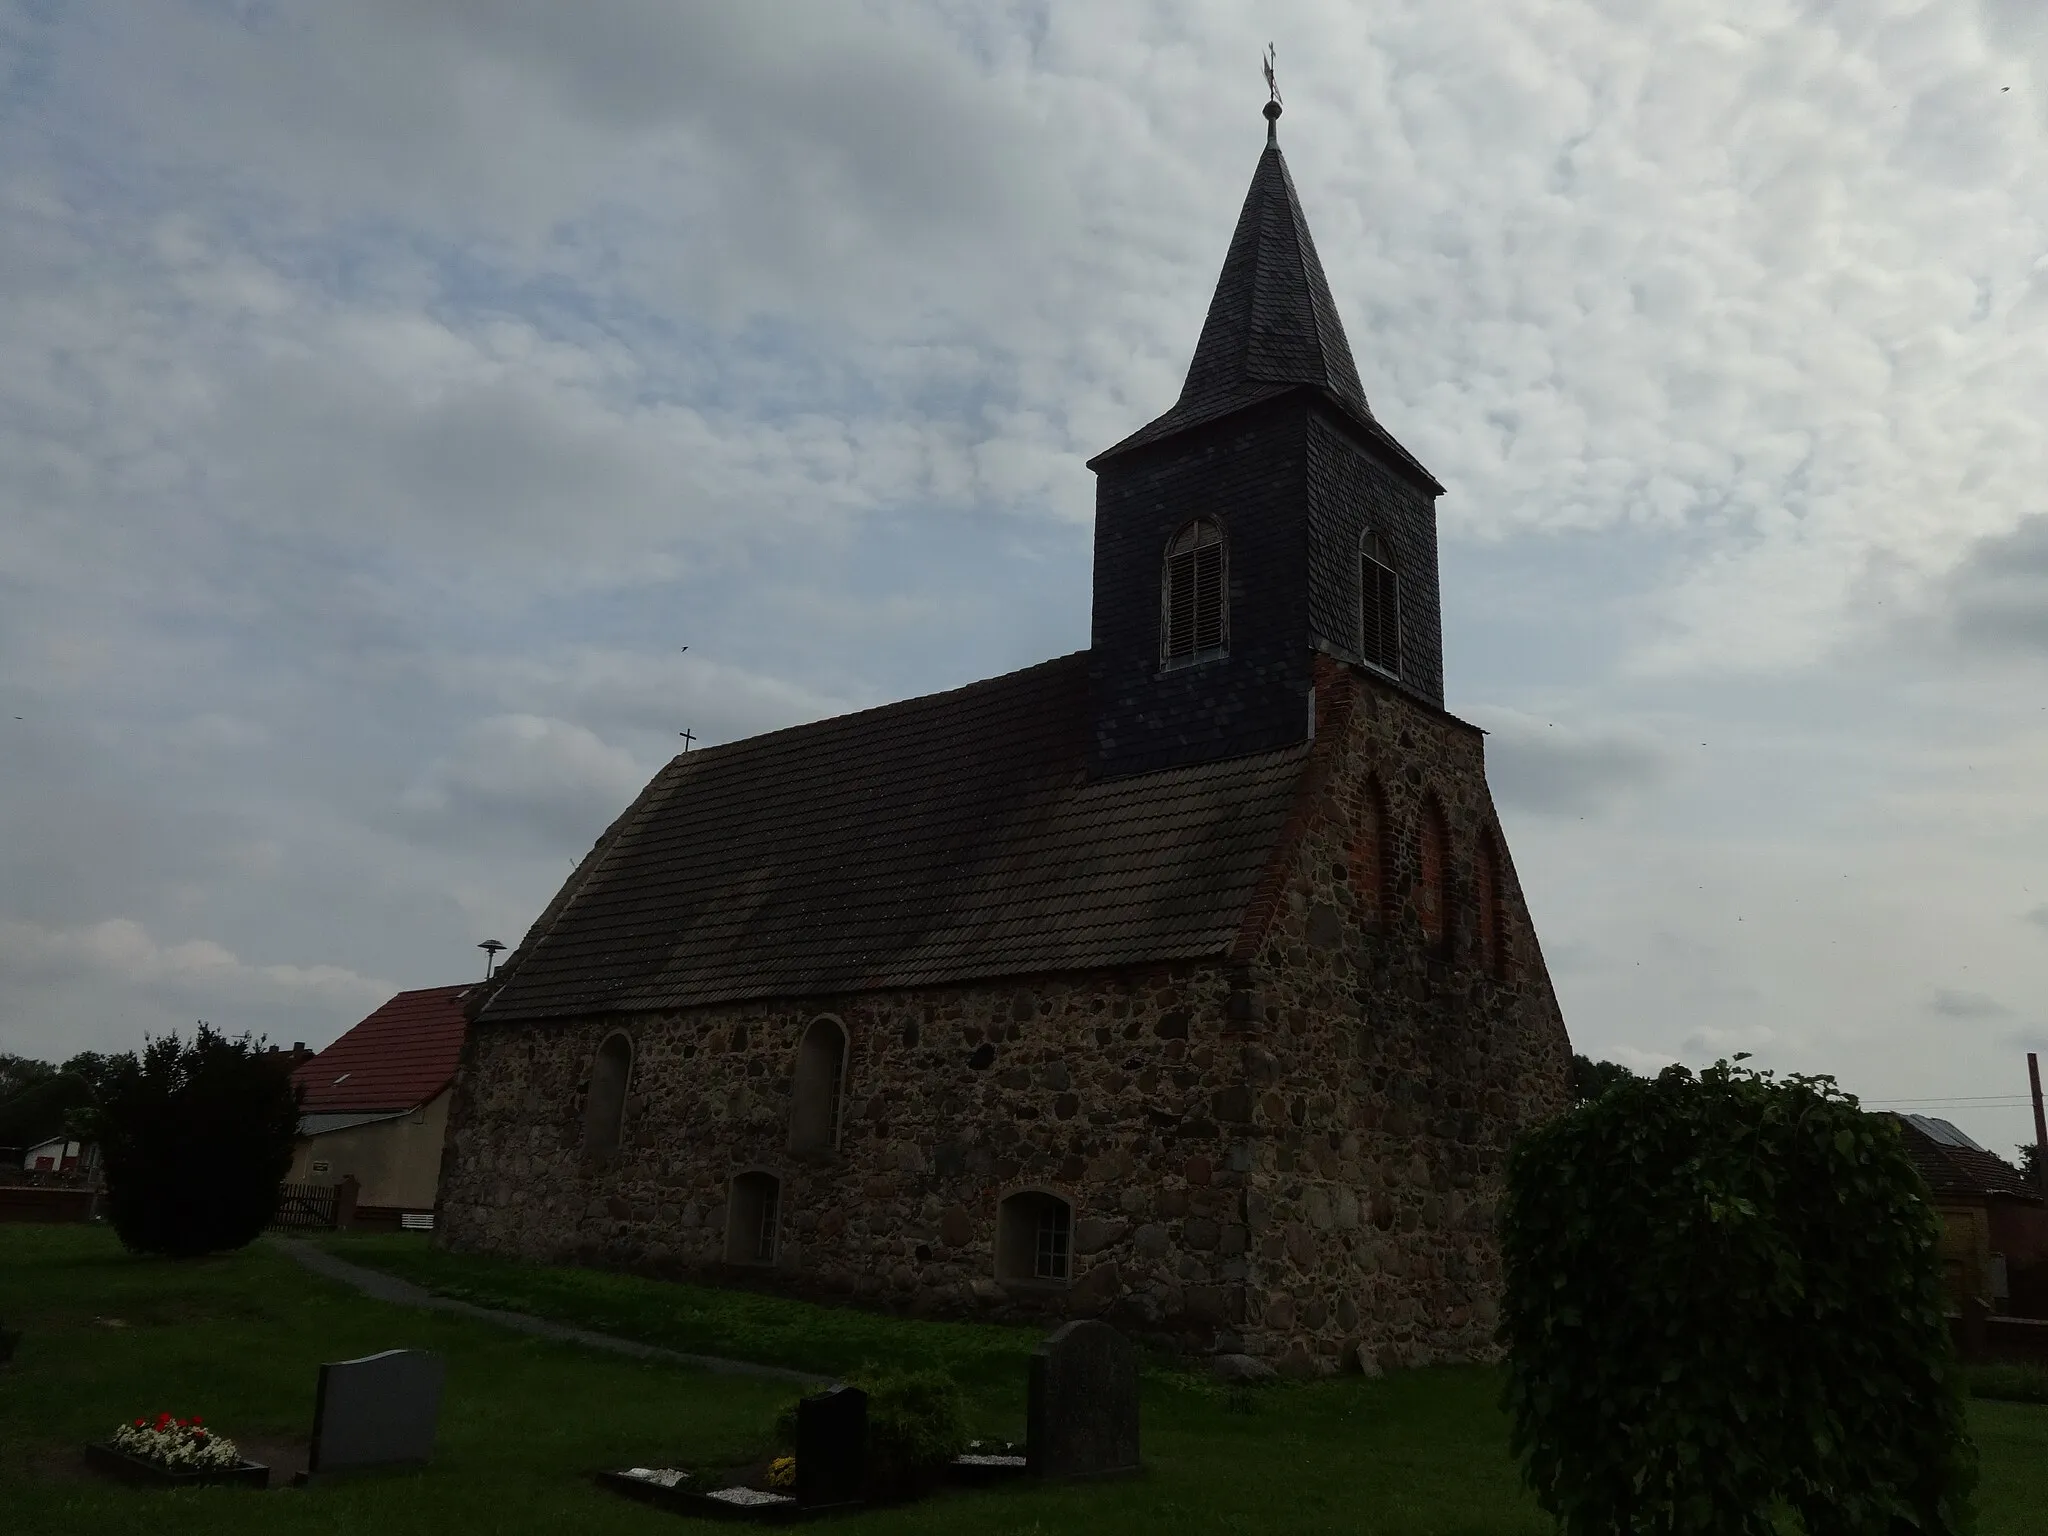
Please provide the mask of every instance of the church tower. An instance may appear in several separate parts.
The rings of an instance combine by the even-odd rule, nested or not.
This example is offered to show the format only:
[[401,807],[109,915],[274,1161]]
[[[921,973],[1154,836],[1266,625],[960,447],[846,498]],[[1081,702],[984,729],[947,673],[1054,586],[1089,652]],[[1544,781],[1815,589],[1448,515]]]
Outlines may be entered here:
[[1277,138],[1279,102],[1266,105],[1268,133],[1179,400],[1166,413],[1089,462],[1098,475],[1090,668],[1092,711],[1091,776],[1111,778],[1289,746],[1312,734],[1311,658],[1316,651],[1369,668],[1439,709],[1444,699],[1434,500],[1444,488],[1374,419]]

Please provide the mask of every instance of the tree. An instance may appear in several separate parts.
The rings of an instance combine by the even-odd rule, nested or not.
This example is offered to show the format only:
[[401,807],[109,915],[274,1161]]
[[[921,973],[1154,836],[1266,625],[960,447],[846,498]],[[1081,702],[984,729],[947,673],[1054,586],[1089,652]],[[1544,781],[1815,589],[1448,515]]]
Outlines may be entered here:
[[77,1074],[52,1070],[51,1074],[39,1077],[0,1104],[0,1146],[29,1147],[68,1132],[76,1112],[89,1108],[94,1101],[90,1084]]
[[2016,1146],[2018,1166],[2030,1184],[2038,1182],[2038,1160],[2039,1152],[2036,1144],[2028,1143]]
[[1584,1055],[1575,1053],[1571,1058],[1570,1073],[1570,1089],[1575,1103],[1584,1103],[1598,1098],[1609,1088],[1617,1083],[1636,1079],[1636,1074],[1620,1064],[1607,1061],[1594,1061]]
[[0,1053],[0,1103],[8,1102],[24,1090],[55,1075],[59,1069],[47,1062],[9,1053]]
[[1508,1352],[1507,1406],[1526,1479],[1569,1536],[1768,1536],[1777,1500],[1797,1511],[1809,1536],[1956,1536],[1970,1529],[1975,1466],[1954,1374],[1939,1273],[1939,1218],[1890,1118],[1865,1114],[1827,1078],[1783,1079],[1723,1063],[1697,1076],[1677,1065],[1653,1079],[1630,1078],[1523,1137],[1511,1154],[1502,1220],[1506,1289],[1500,1337]]
[[274,1210],[280,1183],[289,1166],[298,1122],[298,1094],[283,1058],[267,1057],[248,1035],[230,1040],[201,1021],[189,1046],[174,1034],[148,1041],[142,1054],[113,1057],[92,1124],[102,1146],[110,1220],[129,1249],[183,1257],[244,1246],[262,1232]]

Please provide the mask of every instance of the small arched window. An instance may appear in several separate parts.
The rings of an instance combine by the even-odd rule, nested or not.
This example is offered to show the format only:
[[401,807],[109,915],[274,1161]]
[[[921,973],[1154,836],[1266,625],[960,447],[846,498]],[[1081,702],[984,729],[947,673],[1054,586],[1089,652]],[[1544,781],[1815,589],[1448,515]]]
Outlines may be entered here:
[[1416,891],[1416,908],[1425,939],[1434,948],[1446,951],[1450,948],[1450,910],[1448,898],[1449,842],[1446,820],[1438,803],[1432,795],[1424,800],[1419,817],[1418,836],[1418,879]]
[[742,1264],[773,1264],[776,1258],[779,1229],[781,1180],[768,1172],[756,1170],[737,1175],[732,1181],[729,1196],[726,1233],[726,1257],[728,1262]]
[[1480,964],[1485,971],[1499,978],[1507,974],[1507,951],[1501,890],[1500,858],[1492,829],[1482,829],[1475,847],[1474,866],[1474,894],[1477,906],[1477,932]]
[[793,1087],[789,1143],[791,1153],[814,1154],[830,1151],[837,1146],[848,1041],[843,1027],[832,1017],[818,1017],[808,1026],[799,1045]]
[[996,1278],[1015,1281],[1063,1284],[1071,1278],[1072,1207],[1065,1199],[1045,1191],[1022,1191],[1006,1197],[999,1206],[996,1239]]
[[1360,555],[1361,628],[1360,655],[1371,665],[1398,676],[1400,670],[1400,628],[1398,575],[1391,547],[1377,532],[1368,531],[1362,540]]
[[624,1111],[632,1064],[632,1044],[625,1033],[613,1033],[602,1042],[592,1066],[586,1098],[585,1149],[591,1155],[602,1157],[615,1153],[620,1145]]
[[1371,930],[1384,926],[1388,897],[1389,840],[1386,800],[1376,775],[1369,775],[1360,793],[1354,812],[1354,829],[1348,872],[1362,924]]
[[1221,528],[1212,520],[1200,519],[1185,526],[1168,545],[1162,579],[1161,655],[1165,665],[1198,661],[1223,654],[1228,645],[1225,548]]

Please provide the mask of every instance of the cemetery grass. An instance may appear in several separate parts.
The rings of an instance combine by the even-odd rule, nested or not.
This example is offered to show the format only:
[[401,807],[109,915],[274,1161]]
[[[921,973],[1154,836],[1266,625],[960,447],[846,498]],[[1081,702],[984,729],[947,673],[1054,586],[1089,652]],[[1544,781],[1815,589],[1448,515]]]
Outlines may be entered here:
[[[676,1532],[713,1530],[597,1490],[587,1476],[602,1465],[750,1458],[793,1389],[785,1384],[634,1361],[511,1333],[483,1322],[384,1305],[305,1271],[268,1243],[225,1257],[177,1262],[126,1256],[104,1228],[0,1225],[0,1317],[26,1333],[14,1365],[0,1375],[0,1507],[7,1530],[54,1536],[134,1529],[158,1532]],[[1489,1370],[1449,1369],[1258,1390],[1244,1414],[1225,1392],[1192,1375],[1151,1367],[1144,1376],[1146,1475],[1108,1485],[957,1493],[821,1525],[832,1532],[991,1532],[1339,1532],[1490,1536],[1552,1529],[1517,1483]],[[968,1387],[981,1432],[1021,1436],[1025,1332],[898,1320],[769,1298],[447,1257],[416,1240],[353,1238],[334,1243],[343,1255],[473,1299],[679,1347],[833,1371],[875,1364],[950,1363]],[[201,1412],[230,1435],[304,1442],[318,1363],[393,1347],[433,1348],[449,1359],[437,1460],[427,1471],[378,1474],[290,1492],[140,1491],[98,1482],[82,1472],[77,1447],[142,1411]],[[2048,1489],[2048,1405],[1978,1401],[1971,1412],[1984,1463],[1983,1536],[2031,1530]],[[791,1358],[800,1344],[836,1358]]]

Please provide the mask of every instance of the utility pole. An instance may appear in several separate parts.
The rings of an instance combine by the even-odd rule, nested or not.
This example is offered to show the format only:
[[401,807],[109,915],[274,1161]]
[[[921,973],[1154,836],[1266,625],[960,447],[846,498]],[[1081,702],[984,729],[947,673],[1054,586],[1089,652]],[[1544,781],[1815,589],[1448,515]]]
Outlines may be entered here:
[[2027,1056],[2036,1138],[2035,1173],[2045,1201],[2048,1201],[2048,1114],[2044,1114],[2044,1105],[2038,1054],[2030,1051]]

